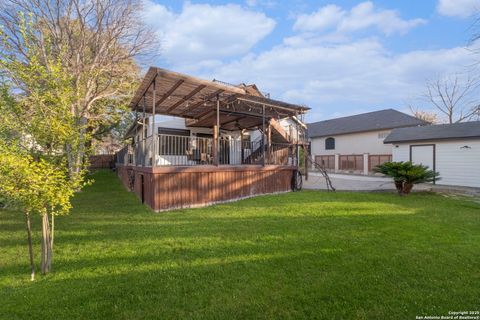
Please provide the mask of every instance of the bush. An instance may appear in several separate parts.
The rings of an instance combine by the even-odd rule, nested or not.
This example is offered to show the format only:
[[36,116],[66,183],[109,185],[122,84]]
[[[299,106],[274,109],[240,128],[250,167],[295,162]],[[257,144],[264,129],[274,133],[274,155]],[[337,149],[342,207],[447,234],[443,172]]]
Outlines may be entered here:
[[439,177],[439,173],[429,169],[428,167],[420,164],[414,164],[409,161],[405,162],[386,162],[374,168],[374,171],[393,178],[397,192],[401,195],[406,195],[410,193],[414,185],[419,183],[432,182],[440,179]]

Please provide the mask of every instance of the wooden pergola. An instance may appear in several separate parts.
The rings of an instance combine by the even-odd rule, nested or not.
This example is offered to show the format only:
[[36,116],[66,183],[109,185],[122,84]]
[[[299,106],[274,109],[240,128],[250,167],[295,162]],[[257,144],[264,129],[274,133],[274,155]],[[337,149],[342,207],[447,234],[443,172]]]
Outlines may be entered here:
[[288,103],[256,95],[249,94],[246,86],[236,86],[217,81],[210,81],[155,67],[150,67],[130,104],[131,108],[138,114],[142,114],[142,121],[144,126],[146,113],[153,115],[152,125],[155,129],[155,115],[165,115],[179,117],[187,119],[187,125],[191,127],[204,127],[213,128],[214,141],[218,141],[220,128],[229,131],[258,128],[262,130],[263,136],[265,136],[265,125],[270,118],[279,119],[289,117],[296,118],[307,111],[308,107]]
[[[117,155],[117,173],[123,184],[154,210],[158,211],[207,205],[259,195],[297,190],[301,177],[298,173],[300,148],[306,150],[305,127],[300,118],[309,108],[268,98],[263,95],[255,85],[232,85],[218,81],[209,81],[151,66],[131,102],[131,107],[137,119],[126,136],[133,137],[133,145],[127,145]],[[193,135],[184,136],[159,132],[155,125],[155,115],[167,115],[186,119],[186,127],[203,127],[211,130],[195,130]],[[247,130],[259,130],[262,136],[253,142],[244,141],[243,136]],[[150,135],[147,129],[146,119],[151,116],[148,125],[154,129]],[[220,128],[228,137],[222,140],[220,136]],[[278,121],[289,117],[291,122]]]

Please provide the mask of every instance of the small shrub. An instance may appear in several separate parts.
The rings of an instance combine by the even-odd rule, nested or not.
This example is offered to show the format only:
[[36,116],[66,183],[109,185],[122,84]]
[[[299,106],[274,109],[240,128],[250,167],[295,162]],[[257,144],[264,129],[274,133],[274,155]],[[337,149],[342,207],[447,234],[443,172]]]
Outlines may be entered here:
[[397,192],[401,195],[406,195],[410,193],[414,185],[419,183],[432,182],[440,179],[439,177],[439,173],[429,169],[428,167],[420,164],[414,164],[409,161],[405,162],[386,162],[374,168],[374,171],[393,178]]

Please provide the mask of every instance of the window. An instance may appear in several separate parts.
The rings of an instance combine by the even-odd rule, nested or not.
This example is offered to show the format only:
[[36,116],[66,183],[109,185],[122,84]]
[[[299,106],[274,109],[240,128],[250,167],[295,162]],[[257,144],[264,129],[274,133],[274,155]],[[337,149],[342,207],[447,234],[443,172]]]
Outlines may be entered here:
[[159,155],[186,155],[189,147],[190,130],[178,129],[164,128],[158,127],[159,141]]
[[330,137],[325,140],[325,149],[328,150],[334,150],[335,148],[335,139],[331,137]]

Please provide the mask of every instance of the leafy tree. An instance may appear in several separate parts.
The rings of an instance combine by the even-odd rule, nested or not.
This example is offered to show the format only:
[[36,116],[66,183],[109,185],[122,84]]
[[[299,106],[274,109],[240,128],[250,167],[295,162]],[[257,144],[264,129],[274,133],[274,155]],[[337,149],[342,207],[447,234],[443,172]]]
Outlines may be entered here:
[[406,195],[410,193],[414,185],[420,183],[431,182],[439,180],[439,173],[429,169],[428,167],[420,164],[414,164],[408,161],[406,162],[386,162],[374,168],[374,171],[393,178],[395,186],[399,195]]
[[[0,181],[0,192],[2,198],[24,210],[27,217],[35,211],[42,215],[42,271],[49,272],[51,263],[53,226],[49,224],[48,213],[54,214],[67,212],[72,191],[82,188],[93,136],[102,136],[103,129],[113,125],[121,119],[128,108],[127,104],[137,84],[139,69],[133,58],[155,50],[156,37],[142,22],[140,0],[100,0],[96,1],[82,0],[53,1],[47,0],[6,0],[0,2],[0,74],[2,82],[0,105],[0,143],[5,152],[0,165],[5,174]],[[14,188],[31,197],[23,198],[13,192]]]
[[[33,257],[31,242],[30,214],[37,213],[42,216],[42,272],[47,274],[51,269],[53,250],[53,216],[66,213],[70,207],[70,200],[73,190],[81,188],[83,181],[83,171],[76,175],[70,175],[67,166],[68,157],[67,146],[79,146],[79,136],[74,117],[68,112],[75,95],[71,87],[71,76],[63,72],[60,61],[51,54],[51,47],[46,47],[46,51],[40,52],[36,46],[30,41],[33,28],[31,20],[20,13],[20,23],[21,35],[24,39],[24,54],[29,56],[30,63],[26,64],[11,58],[0,58],[0,66],[4,72],[16,73],[15,82],[9,77],[2,78],[3,84],[0,90],[0,160],[0,193],[5,200],[25,213],[28,233],[30,258],[32,269],[32,279],[34,278]],[[52,218],[52,225],[50,224],[49,213]],[[48,62],[46,67],[42,60]]]
[[[5,0],[0,3],[0,24],[2,28],[3,41],[0,45],[0,58],[5,62],[2,67],[5,75],[15,88],[29,96],[31,83],[27,81],[21,69],[22,65],[38,65],[49,72],[56,69],[62,73],[62,77],[68,75],[69,87],[72,92],[66,111],[78,134],[74,140],[68,141],[65,145],[70,176],[82,176],[82,171],[87,165],[87,156],[90,151],[92,136],[101,139],[102,133],[109,132],[102,129],[119,121],[127,109],[131,96],[137,85],[139,69],[134,59],[157,52],[156,35],[144,25],[141,13],[142,0],[100,0],[96,1],[80,0],[53,1],[47,0]],[[42,86],[42,76],[46,74],[41,72],[38,76]],[[16,15],[16,11],[25,15]]]
[[35,271],[30,214],[39,214],[42,218],[42,241],[41,270],[44,274],[51,270],[53,251],[53,230],[50,225],[49,214],[53,219],[54,215],[66,214],[71,207],[70,200],[74,192],[73,186],[68,178],[68,172],[65,165],[60,164],[56,165],[43,159],[35,159],[27,152],[12,144],[7,145],[4,141],[0,140],[0,195],[9,201],[9,205],[24,212],[26,221],[31,272],[31,280],[34,281]]

